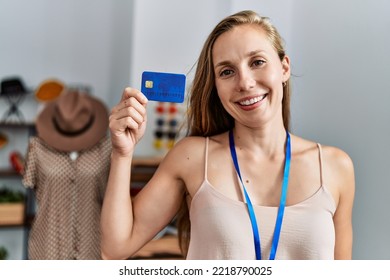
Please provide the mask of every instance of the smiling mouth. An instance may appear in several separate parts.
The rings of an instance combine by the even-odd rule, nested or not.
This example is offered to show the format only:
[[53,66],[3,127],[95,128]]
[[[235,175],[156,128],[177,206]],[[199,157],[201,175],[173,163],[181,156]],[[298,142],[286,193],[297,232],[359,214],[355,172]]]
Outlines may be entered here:
[[265,99],[268,94],[263,94],[265,95],[260,96],[245,100],[237,102],[241,105],[244,106],[249,106],[257,103]]

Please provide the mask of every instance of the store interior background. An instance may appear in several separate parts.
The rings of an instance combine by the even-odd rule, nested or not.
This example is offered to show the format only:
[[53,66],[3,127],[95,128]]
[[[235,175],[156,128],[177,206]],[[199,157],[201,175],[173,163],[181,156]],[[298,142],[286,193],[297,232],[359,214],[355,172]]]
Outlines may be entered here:
[[[390,94],[389,89],[390,51],[390,2],[385,0],[329,0],[325,1],[295,0],[202,0],[193,1],[173,0],[100,0],[66,0],[0,0],[0,79],[16,75],[21,77],[28,88],[33,89],[48,78],[57,78],[67,84],[83,84],[92,87],[92,94],[104,101],[109,109],[119,101],[123,88],[129,85],[139,88],[141,73],[146,70],[183,73],[188,75],[190,85],[194,65],[204,40],[216,23],[229,14],[245,9],[252,9],[271,18],[285,40],[292,65],[292,133],[328,145],[336,146],[346,151],[355,162],[356,192],[353,216],[354,236],[353,259],[390,259],[390,229],[388,205],[390,190],[388,179],[390,151],[388,140],[390,136]],[[10,252],[10,259],[22,259],[22,234],[19,229],[0,229],[0,245],[5,245]],[[28,121],[33,121],[42,106],[30,94],[24,101],[20,108]],[[153,129],[148,129],[146,135],[136,151],[138,156],[152,156],[157,153],[153,148]],[[0,166],[9,165],[6,150],[0,151]],[[4,100],[0,99],[0,117],[8,107]],[[26,149],[25,141],[16,142],[22,152]],[[15,184],[15,180],[11,182],[0,178],[0,184]],[[149,104],[149,115],[153,115],[153,105]]]

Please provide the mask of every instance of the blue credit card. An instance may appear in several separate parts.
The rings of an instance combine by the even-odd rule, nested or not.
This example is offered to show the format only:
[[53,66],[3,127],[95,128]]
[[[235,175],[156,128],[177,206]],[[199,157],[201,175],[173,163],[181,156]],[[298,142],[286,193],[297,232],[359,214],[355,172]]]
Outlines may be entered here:
[[186,78],[184,74],[156,72],[144,71],[142,74],[142,79],[141,92],[150,100],[158,101],[163,102],[170,102],[181,103],[184,101]]

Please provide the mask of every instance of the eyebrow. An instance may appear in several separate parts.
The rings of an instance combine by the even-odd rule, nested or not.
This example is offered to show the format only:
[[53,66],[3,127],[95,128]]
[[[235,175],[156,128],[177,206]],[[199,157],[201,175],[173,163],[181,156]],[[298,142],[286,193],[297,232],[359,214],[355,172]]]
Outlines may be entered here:
[[[247,53],[246,57],[249,57],[254,56],[260,53],[265,52],[264,50],[256,50],[252,51],[249,51],[251,52]],[[215,65],[214,68],[231,64],[232,63],[228,60],[224,60],[226,61],[222,61]]]

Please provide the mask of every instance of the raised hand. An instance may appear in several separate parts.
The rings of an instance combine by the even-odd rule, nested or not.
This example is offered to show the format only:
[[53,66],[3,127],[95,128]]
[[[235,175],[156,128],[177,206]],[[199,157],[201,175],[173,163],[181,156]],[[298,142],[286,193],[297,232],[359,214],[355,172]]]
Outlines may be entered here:
[[109,126],[111,134],[112,147],[114,152],[121,156],[128,156],[132,155],[135,146],[143,136],[145,132],[147,116],[146,111],[147,99],[139,90],[129,87],[124,90],[121,100],[112,110],[109,119]]

